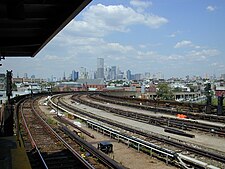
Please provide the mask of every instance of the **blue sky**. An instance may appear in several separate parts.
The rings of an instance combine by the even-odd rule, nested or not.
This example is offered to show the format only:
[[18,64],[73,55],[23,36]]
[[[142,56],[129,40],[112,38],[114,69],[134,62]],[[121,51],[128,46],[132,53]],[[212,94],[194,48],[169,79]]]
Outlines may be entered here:
[[79,70],[80,67],[86,67],[88,71],[92,72],[96,70],[97,62],[97,58],[101,57],[105,59],[105,66],[119,66],[122,71],[130,70],[134,73],[142,73],[149,72],[153,74],[160,72],[167,78],[172,77],[184,77],[187,75],[198,75],[202,76],[215,74],[218,75],[225,73],[225,1],[223,0],[129,0],[104,0],[94,0],[73,20],[33,58],[7,58],[2,62],[3,66],[0,69],[1,73],[8,69],[12,69],[15,75],[23,76],[27,72],[29,76],[34,75],[45,78],[53,76],[62,77],[64,72],[68,75],[74,70]]

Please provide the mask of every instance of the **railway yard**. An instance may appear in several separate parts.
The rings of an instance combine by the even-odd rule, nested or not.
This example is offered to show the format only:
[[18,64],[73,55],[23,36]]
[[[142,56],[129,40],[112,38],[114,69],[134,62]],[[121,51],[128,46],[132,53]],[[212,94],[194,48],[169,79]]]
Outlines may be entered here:
[[[127,1],[53,0],[5,0],[0,2],[0,65],[1,69],[0,76],[0,169],[225,169],[225,70],[223,41],[224,37],[222,17],[225,11],[220,1],[194,1],[195,5],[184,2],[175,5],[170,1],[143,1],[133,0]],[[39,57],[29,61],[25,58]]]
[[[186,112],[187,108],[182,109],[178,112],[184,114],[189,118],[179,118],[175,109],[172,105],[163,106],[159,104],[151,103],[145,101],[128,99],[110,96],[104,94],[91,92],[59,94],[50,96],[46,95],[29,97],[25,99],[18,104],[17,112],[20,120],[20,128],[21,134],[32,168],[119,168],[128,168],[132,169],[143,168],[155,169],[160,168],[170,169],[177,168],[208,168],[212,169],[225,168],[225,148],[224,144],[225,134],[225,117],[209,114],[203,114],[192,107],[192,111]],[[98,147],[102,144],[108,144],[105,148]],[[112,148],[108,149],[109,144]]]

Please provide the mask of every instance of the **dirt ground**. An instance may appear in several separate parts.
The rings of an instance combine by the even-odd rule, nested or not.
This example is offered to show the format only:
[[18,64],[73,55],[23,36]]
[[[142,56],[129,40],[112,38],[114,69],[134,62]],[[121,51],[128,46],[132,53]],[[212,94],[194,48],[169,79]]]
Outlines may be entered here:
[[170,165],[166,165],[166,163],[159,160],[155,158],[141,152],[139,152],[136,150],[132,148],[130,148],[126,145],[122,143],[118,143],[117,140],[113,139],[111,139],[107,136],[102,135],[102,133],[99,133],[90,129],[91,128],[82,127],[86,130],[92,133],[95,137],[95,139],[89,138],[91,137],[86,136],[85,139],[87,141],[97,148],[97,143],[101,141],[108,141],[112,143],[113,145],[113,153],[109,155],[112,158],[119,163],[126,167],[130,169],[175,169],[176,167]]
[[[87,128],[85,124],[81,124],[81,127],[94,135],[94,139],[89,137],[89,136],[83,134],[82,137],[87,141],[97,148],[97,144],[101,141],[108,141],[112,143],[113,145],[113,153],[109,154],[109,157],[113,158],[116,161],[124,166],[129,169],[174,169],[178,168],[170,165],[167,165],[166,163],[148,155],[138,151],[132,148],[130,148],[126,145],[122,143],[118,143],[118,141],[111,138],[89,128]],[[50,114],[54,115],[54,113],[49,112],[53,109],[48,106],[43,106],[43,100],[41,100],[39,106],[43,112],[44,111],[46,114],[50,115]]]

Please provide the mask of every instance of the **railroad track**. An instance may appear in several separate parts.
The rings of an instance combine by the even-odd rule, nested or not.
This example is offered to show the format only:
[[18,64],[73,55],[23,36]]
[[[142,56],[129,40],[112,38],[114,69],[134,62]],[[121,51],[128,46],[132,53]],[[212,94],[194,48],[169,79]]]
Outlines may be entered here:
[[[73,97],[76,101],[87,105],[96,108],[112,113],[128,118],[140,121],[144,123],[150,124],[163,127],[169,127],[178,128],[184,130],[194,130],[215,134],[222,137],[225,137],[225,127],[216,126],[209,124],[203,124],[199,123],[196,121],[191,121],[174,118],[166,117],[161,117],[163,116],[157,117],[153,115],[140,113],[139,113],[132,111],[127,111],[107,106],[107,104],[99,104],[95,102],[90,102],[93,97],[89,97],[87,94],[88,100],[83,96],[87,96],[85,95],[80,95],[77,97]],[[190,135],[190,137],[194,137],[194,135]]]
[[34,100],[26,100],[20,105],[21,109],[20,111],[22,123],[22,136],[27,153],[32,166],[32,168],[52,168],[50,169],[59,168],[63,168],[95,169],[106,169],[111,168],[124,169],[124,167],[116,163],[112,159],[105,160],[104,156],[95,156],[100,153],[97,151],[92,151],[85,159],[79,154],[89,152],[87,151],[81,152],[81,146],[86,146],[86,143],[84,142],[78,144],[74,141],[79,139],[71,136],[72,135],[68,135],[61,129],[65,126],[58,127],[52,124],[51,125],[47,124],[48,120],[46,116],[44,118],[44,113],[40,112],[39,108],[33,105],[37,105],[37,99]]
[[[182,152],[184,151],[188,153],[189,151],[189,155],[193,156],[197,156],[200,158],[205,157],[203,158],[207,158],[207,160],[211,159],[215,160],[214,161],[213,163],[217,163],[216,161],[222,165],[224,165],[225,161],[224,154],[218,153],[213,152],[208,149],[202,148],[204,147],[194,145],[186,142],[174,139],[171,139],[167,137],[164,137],[150,133],[147,133],[130,127],[123,124],[119,124],[118,122],[114,122],[111,120],[110,120],[103,118],[97,117],[97,116],[90,113],[91,112],[86,112],[82,110],[76,108],[63,102],[60,99],[60,105],[75,112],[97,120],[113,126],[115,126],[122,129],[130,132],[135,133],[141,136],[143,136],[149,140],[153,140],[157,142],[162,143],[162,145],[166,144],[170,146],[174,146],[175,148],[178,152]],[[192,155],[195,154],[197,155]]]
[[33,101],[27,99],[21,106],[21,113],[23,128],[24,126],[23,138],[25,141],[25,147],[28,153],[29,158],[32,166],[32,168],[77,168],[79,167],[83,169],[89,168],[92,169],[94,168],[75,151],[69,146],[66,142],[62,143],[63,138],[62,138],[52,130],[52,129],[45,121],[41,120],[42,118],[36,113],[32,107]]
[[[92,98],[96,99],[100,101],[106,101],[112,103],[133,107],[145,110],[157,111],[163,113],[175,115],[181,113],[186,115],[190,118],[195,119],[210,120],[208,121],[220,122],[224,123],[225,121],[225,116],[220,116],[213,114],[205,114],[203,110],[205,107],[205,105],[193,104],[184,103],[180,103],[172,101],[164,101],[150,100],[142,99],[134,98],[136,99],[125,97],[113,96],[101,93],[97,93],[99,94],[92,94],[93,96]],[[212,109],[216,109],[215,105],[214,107],[213,105]],[[192,107],[194,106],[195,108]]]

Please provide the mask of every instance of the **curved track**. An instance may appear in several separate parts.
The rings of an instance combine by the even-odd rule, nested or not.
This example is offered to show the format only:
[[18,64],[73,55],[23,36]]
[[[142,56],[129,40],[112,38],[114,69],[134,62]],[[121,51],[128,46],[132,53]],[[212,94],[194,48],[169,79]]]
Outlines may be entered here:
[[[21,106],[21,110],[20,110],[23,127],[23,133],[22,133],[26,148],[31,162],[32,168],[63,168],[95,169],[93,168],[99,169],[114,168],[121,169],[125,168],[110,159],[105,161],[104,155],[100,157],[95,156],[100,153],[96,150],[95,154],[86,148],[85,151],[90,152],[91,155],[85,159],[81,157],[80,146],[86,146],[86,144],[83,140],[78,143],[72,140],[80,140],[72,135],[65,134],[65,131],[61,128],[65,128],[65,126],[57,127],[52,120],[47,117],[38,109],[37,105],[37,100],[26,100]],[[51,122],[51,125],[47,124]]]
[[90,100],[96,99],[94,98],[96,97],[87,95],[88,99],[84,97],[79,97],[78,101],[89,106],[104,110],[108,112],[116,114],[127,118],[134,119],[140,121],[144,123],[160,126],[165,128],[166,127],[171,127],[186,130],[195,130],[204,132],[208,133],[217,134],[218,136],[225,137],[225,127],[214,125],[213,124],[201,123],[200,122],[187,119],[181,119],[174,117],[158,116],[154,116],[150,111],[148,114],[140,113],[136,111],[131,111],[114,108],[111,106],[109,107],[106,103],[108,102],[104,102],[104,104],[99,103]]
[[[97,94],[93,94],[94,98],[96,99],[118,104],[137,108],[145,110],[157,111],[163,113],[176,115],[176,114],[180,113],[184,114],[193,119],[197,119],[208,120],[216,122],[220,122],[224,123],[225,121],[225,116],[219,116],[215,114],[207,114],[203,113],[205,108],[205,105],[194,104],[186,103],[181,103],[173,101],[152,100],[146,99],[131,98],[125,97],[114,96],[103,93],[95,93]],[[217,107],[212,105],[212,109],[216,109]],[[224,109],[225,111],[225,107],[224,105]]]
[[[34,100],[26,100],[21,106],[21,114],[23,122],[22,122],[27,134],[26,139],[24,134],[22,139],[25,139],[25,146],[28,152],[30,161],[31,161],[32,168],[70,168],[95,169],[91,165],[76,152],[68,143],[63,140],[66,138],[63,138],[56,133],[41,117],[34,108],[33,105]],[[30,147],[26,146],[30,143]]]
[[[225,163],[225,159],[223,155],[219,153],[211,152],[206,149],[202,148],[197,148],[196,146],[188,144],[186,144],[183,142],[178,141],[171,139],[163,137],[156,136],[151,134],[147,134],[147,133],[136,130],[127,126],[121,125],[117,123],[113,122],[109,120],[97,117],[94,115],[89,114],[91,113],[85,113],[84,111],[78,110],[75,108],[71,106],[66,105],[64,102],[59,103],[65,106],[74,111],[82,113],[82,114],[92,118],[94,118],[105,123],[110,124],[134,133],[138,133],[138,134],[154,140],[156,140],[163,143],[163,144],[165,143],[173,146],[178,147],[184,150],[187,150],[195,154],[202,156],[219,161],[223,163]],[[76,101],[82,103],[84,103],[84,101],[79,98],[80,97],[75,95],[73,98]]]

